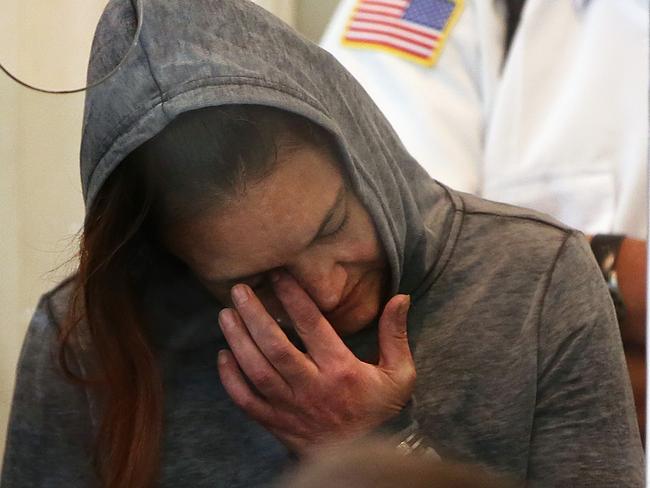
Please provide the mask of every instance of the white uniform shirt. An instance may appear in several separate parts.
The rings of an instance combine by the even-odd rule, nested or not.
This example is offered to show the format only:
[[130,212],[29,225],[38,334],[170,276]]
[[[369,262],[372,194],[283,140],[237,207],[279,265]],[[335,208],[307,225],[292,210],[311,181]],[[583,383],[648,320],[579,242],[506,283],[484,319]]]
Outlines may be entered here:
[[506,10],[500,0],[467,0],[434,66],[427,67],[386,52],[344,45],[341,40],[357,0],[342,0],[321,42],[363,85],[388,118],[413,156],[438,180],[454,188],[498,200],[543,211],[587,233],[622,233],[646,239],[646,166],[648,151],[648,0],[527,0],[506,62],[502,67]]

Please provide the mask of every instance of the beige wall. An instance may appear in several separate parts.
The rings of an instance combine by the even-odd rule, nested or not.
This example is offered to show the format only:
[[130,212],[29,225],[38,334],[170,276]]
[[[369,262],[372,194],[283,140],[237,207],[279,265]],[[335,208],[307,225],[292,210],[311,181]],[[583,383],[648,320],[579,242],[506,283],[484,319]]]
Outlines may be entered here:
[[256,3],[273,12],[286,22],[293,26],[308,38],[316,42],[320,39],[323,31],[328,20],[332,15],[334,10],[338,4],[340,0],[252,0]]
[[296,9],[296,3],[301,0],[252,0],[257,4],[272,12],[290,25],[295,25]]
[[17,161],[17,127],[13,122],[8,124],[7,115],[16,112],[16,87],[5,77],[0,77],[0,250],[0,268],[2,272],[3,282],[0,288],[0,357],[0,440],[4,438],[10,392],[13,386],[13,375],[17,352],[22,336],[23,324],[18,324],[20,291],[19,286],[20,269],[18,251],[18,233],[16,173]]
[[[83,211],[78,169],[78,159],[83,101],[83,94],[65,95],[45,95],[19,86],[0,73],[0,265],[3,281],[0,290],[0,418],[0,463],[3,452],[6,427],[13,388],[15,367],[26,327],[40,295],[51,288],[69,271],[71,267],[57,268],[74,254],[74,235],[82,225]],[[258,2],[291,24],[303,28],[308,38],[317,39],[336,0],[259,0]],[[76,51],[49,69],[59,66],[68,74],[70,67],[86,64]],[[24,60],[35,58],[30,46],[15,46]],[[96,9],[91,9],[83,15],[96,20]],[[84,25],[84,19],[77,17],[71,27]]]
[[[0,73],[0,264],[3,280],[0,290],[0,430],[0,460],[3,453],[6,428],[14,382],[15,368],[26,328],[40,295],[52,287],[69,272],[70,266],[61,266],[74,255],[73,236],[81,226],[83,214],[80,192],[78,161],[83,94],[58,96],[39,93],[20,86]],[[88,24],[96,22],[106,0],[92,0],[84,3],[82,10],[70,0],[56,2],[57,9],[33,8],[35,0],[25,0],[20,2],[2,2],[0,16],[0,55],[15,74],[22,74],[30,84],[44,78],[48,88],[58,88],[82,82],[93,28]],[[75,7],[76,17],[69,17],[70,7]],[[5,25],[8,19],[12,19],[12,25]]]
[[296,3],[296,16],[295,21],[296,28],[300,31],[307,37],[313,41],[317,42],[320,38],[326,25],[327,21],[332,15],[340,0],[298,0]]
[[65,275],[69,267],[59,267],[73,255],[72,235],[79,229],[83,216],[78,171],[78,151],[80,135],[82,95],[50,96],[29,91],[12,83],[5,77],[0,77],[0,226],[0,267],[4,281],[0,289],[0,405],[0,442],[4,436],[14,378],[14,370],[26,326],[40,295],[53,286]]

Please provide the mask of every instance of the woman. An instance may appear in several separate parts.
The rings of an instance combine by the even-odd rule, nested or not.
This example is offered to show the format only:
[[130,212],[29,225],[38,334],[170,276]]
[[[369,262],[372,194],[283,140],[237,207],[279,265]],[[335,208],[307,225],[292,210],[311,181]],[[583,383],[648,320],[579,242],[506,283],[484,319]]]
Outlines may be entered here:
[[[318,446],[379,431],[414,430],[444,459],[481,464],[544,484],[574,486],[642,486],[642,455],[614,312],[583,236],[537,213],[491,203],[458,193],[432,181],[404,149],[388,124],[357,83],[332,58],[255,5],[240,0],[154,1],[147,2],[138,49],[116,75],[87,94],[81,155],[82,182],[87,210],[78,273],[43,297],[28,331],[19,366],[3,471],[3,486],[258,486],[268,484],[296,458]],[[133,19],[128,1],[111,1],[97,29],[90,71],[122,54]],[[64,379],[50,354],[58,339]]]

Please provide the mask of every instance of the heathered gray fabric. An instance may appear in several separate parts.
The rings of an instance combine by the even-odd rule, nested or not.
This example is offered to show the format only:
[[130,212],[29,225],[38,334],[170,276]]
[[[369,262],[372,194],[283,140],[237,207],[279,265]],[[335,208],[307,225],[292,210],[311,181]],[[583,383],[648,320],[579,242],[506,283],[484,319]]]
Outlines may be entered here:
[[[333,58],[254,5],[243,0],[147,0],[140,44],[119,73],[87,94],[81,155],[81,175],[87,208],[108,176],[129,152],[161,130],[177,114],[204,106],[237,103],[265,104],[302,114],[335,134],[354,188],[374,219],[389,260],[393,291],[412,294],[409,335],[419,375],[412,414],[443,458],[479,463],[538,481],[541,486],[641,487],[643,459],[618,330],[608,293],[583,237],[545,216],[454,192],[431,180],[406,151],[367,95]],[[233,405],[220,384],[216,370],[216,351],[226,345],[216,323],[217,305],[191,276],[161,268],[148,291],[154,321],[152,325],[165,383],[165,425],[160,487],[249,487],[269,485],[292,461],[285,448]],[[92,394],[63,381],[52,360],[56,331],[66,308],[71,285],[66,281],[43,297],[32,321],[20,357],[2,477],[2,487],[83,487],[94,483],[88,453],[99,414]],[[132,9],[126,0],[112,0],[99,23],[90,70],[99,69],[124,50],[124,33],[133,29]],[[370,360],[376,353],[376,329],[370,328],[346,340],[359,356]],[[81,372],[91,360],[81,352],[76,359]]]

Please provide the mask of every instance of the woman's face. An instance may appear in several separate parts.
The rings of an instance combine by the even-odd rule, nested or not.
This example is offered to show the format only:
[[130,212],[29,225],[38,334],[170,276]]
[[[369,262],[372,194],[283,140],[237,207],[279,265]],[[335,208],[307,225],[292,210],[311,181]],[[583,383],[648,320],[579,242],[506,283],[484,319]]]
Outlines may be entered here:
[[385,255],[370,216],[352,191],[348,188],[337,164],[332,157],[324,151],[304,146],[280,154],[272,173],[260,181],[247,185],[240,194],[228,199],[225,204],[177,226],[164,237],[169,250],[187,264],[198,278],[222,304],[230,306],[230,290],[237,282],[250,285],[271,314],[284,326],[289,325],[289,319],[275,296],[267,279],[267,272],[280,267],[290,273],[308,293],[337,332],[342,335],[353,333],[363,328],[379,315],[385,299],[388,270]]

